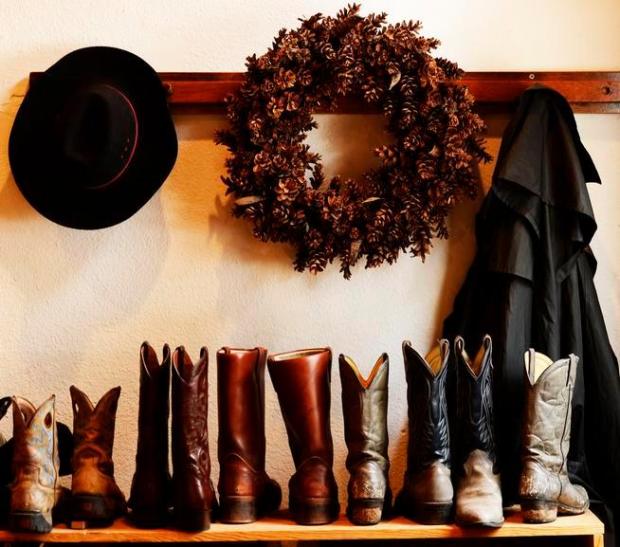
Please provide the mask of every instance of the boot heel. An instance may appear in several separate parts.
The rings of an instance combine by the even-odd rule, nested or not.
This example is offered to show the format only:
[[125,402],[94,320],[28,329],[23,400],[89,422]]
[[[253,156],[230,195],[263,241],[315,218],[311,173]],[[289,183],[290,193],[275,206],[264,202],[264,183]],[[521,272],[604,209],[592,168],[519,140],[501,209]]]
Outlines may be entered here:
[[337,519],[339,511],[339,505],[330,500],[306,500],[302,503],[295,503],[290,506],[291,515],[297,524],[304,525],[317,525],[328,524]]
[[356,525],[373,525],[379,523],[383,516],[383,506],[384,504],[382,500],[358,500],[350,502],[347,511],[347,516],[352,523]]
[[52,529],[52,517],[51,512],[47,513],[31,512],[23,511],[25,512],[11,512],[9,515],[9,529],[16,532],[49,533]]
[[451,521],[453,509],[453,504],[449,503],[422,503],[414,507],[411,517],[414,520],[423,524],[444,524]]
[[115,513],[110,503],[105,497],[97,495],[76,495],[72,497],[70,504],[71,508],[70,513],[70,527],[76,529],[103,527],[111,525],[115,517]]
[[184,511],[178,511],[175,516],[175,524],[177,528],[186,531],[196,532],[210,529],[211,519],[211,511]]
[[555,521],[557,517],[558,509],[557,502],[553,502],[538,500],[522,500],[521,505],[523,520],[527,523],[546,523]]
[[256,498],[252,496],[223,496],[220,498],[219,521],[230,524],[239,524],[255,522],[257,519],[257,509]]

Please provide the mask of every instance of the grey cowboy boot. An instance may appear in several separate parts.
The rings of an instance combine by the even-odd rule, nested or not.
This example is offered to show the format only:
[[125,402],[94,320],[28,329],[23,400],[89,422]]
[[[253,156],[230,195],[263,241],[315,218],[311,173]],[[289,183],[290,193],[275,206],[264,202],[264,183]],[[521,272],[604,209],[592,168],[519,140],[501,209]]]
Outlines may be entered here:
[[577,370],[578,358],[572,354],[567,358],[554,362],[547,356],[531,349],[525,353],[526,391],[526,418],[523,424],[522,469],[519,488],[523,517],[526,522],[535,523],[551,522],[556,519],[558,513],[575,514],[583,513],[588,507],[589,499],[585,489],[570,482],[567,471],[567,457],[570,441],[572,393]]
[[348,485],[348,501],[347,516],[356,525],[377,524],[389,509],[391,504],[391,492],[388,479],[389,462],[387,453],[388,445],[387,416],[389,362],[387,354],[383,353],[374,366],[368,379],[364,379],[352,359],[341,354],[339,358],[345,438],[348,450],[346,466],[350,474]]

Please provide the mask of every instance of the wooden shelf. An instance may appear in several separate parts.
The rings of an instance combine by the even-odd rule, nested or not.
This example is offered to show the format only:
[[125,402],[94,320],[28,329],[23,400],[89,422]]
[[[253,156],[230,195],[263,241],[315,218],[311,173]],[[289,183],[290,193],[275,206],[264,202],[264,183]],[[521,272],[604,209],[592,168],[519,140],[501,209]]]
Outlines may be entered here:
[[18,534],[0,530],[0,542],[21,542],[30,541],[56,543],[151,542],[237,542],[260,541],[329,540],[377,540],[400,539],[481,538],[489,537],[498,538],[568,536],[589,536],[593,547],[602,547],[603,523],[589,511],[583,515],[559,517],[554,523],[538,525],[524,524],[519,514],[509,516],[503,527],[497,529],[461,528],[454,525],[419,525],[403,518],[398,518],[368,527],[353,526],[343,516],[333,524],[318,526],[306,526],[296,525],[282,516],[262,520],[255,523],[243,525],[230,525],[214,523],[208,531],[197,533],[187,533],[170,529],[142,530],[133,528],[122,518],[110,528],[82,530],[73,530],[60,526],[48,534]]
[[[523,91],[535,83],[540,83],[557,90],[565,96],[576,112],[620,113],[620,72],[615,71],[579,72],[466,72],[461,82],[468,86],[480,105],[484,107],[504,107],[512,105]],[[226,96],[238,89],[243,77],[243,73],[190,73],[168,72],[159,74],[170,95],[170,104],[174,107],[188,107],[221,110]],[[339,112],[368,112],[373,110],[363,103],[349,100],[344,102]],[[31,82],[35,80],[41,73],[30,73]]]

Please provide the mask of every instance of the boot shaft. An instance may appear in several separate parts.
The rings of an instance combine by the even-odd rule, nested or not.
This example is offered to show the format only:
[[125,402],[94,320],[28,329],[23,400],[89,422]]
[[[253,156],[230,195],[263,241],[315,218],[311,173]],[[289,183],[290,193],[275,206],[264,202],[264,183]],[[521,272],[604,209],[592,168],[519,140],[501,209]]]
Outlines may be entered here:
[[263,471],[265,466],[264,393],[264,376],[267,357],[266,348],[238,349],[224,347],[217,352],[218,410],[218,457],[221,464],[228,455],[236,455],[253,467],[255,471]]
[[71,386],[70,390],[73,412],[74,451],[72,461],[72,466],[75,471],[87,461],[97,466],[100,471],[110,476],[114,475],[114,466],[112,458],[114,440],[116,415],[121,388],[117,387],[110,390],[103,396],[95,407],[86,394],[75,386]]
[[318,457],[331,468],[333,461],[333,445],[330,427],[330,392],[331,370],[331,350],[327,348],[301,350],[269,356],[268,363],[269,371],[274,388],[277,394],[287,431],[290,448],[297,468],[310,457]]
[[530,349],[525,355],[526,416],[523,433],[523,454],[524,462],[531,460],[540,461],[549,472],[566,473],[566,463],[570,442],[571,414],[571,401],[578,363],[578,358],[572,354],[567,358],[554,362],[546,356]]
[[146,341],[140,348],[140,386],[138,424],[138,435],[137,458],[141,461],[141,465],[150,464],[163,465],[168,469],[168,424],[170,408],[170,348],[166,343],[163,348],[161,365],[154,350]]
[[389,363],[388,355],[384,353],[377,360],[368,378],[364,380],[359,370],[351,358],[341,354],[339,358],[339,363],[342,392],[342,401],[345,436],[348,452],[346,463],[347,468],[350,472],[354,466],[365,460],[374,460],[386,474],[388,468],[388,442],[387,419]]
[[450,450],[446,383],[449,355],[449,342],[443,338],[436,347],[424,358],[414,349],[408,341],[403,342],[403,351],[407,383],[409,429],[408,452],[408,471],[415,473],[424,469],[435,461],[450,466]]
[[485,452],[494,464],[496,460],[493,408],[493,395],[492,386],[493,382],[492,347],[491,337],[487,335],[472,362],[465,348],[465,340],[460,336],[455,339],[455,351],[457,372],[458,398],[457,409],[459,459],[462,463],[473,450],[480,450]]
[[171,446],[175,480],[184,474],[197,472],[198,476],[202,478],[208,478],[210,471],[208,436],[208,355],[206,346],[201,349],[199,362],[194,364],[182,345],[174,351],[172,358],[172,439]]

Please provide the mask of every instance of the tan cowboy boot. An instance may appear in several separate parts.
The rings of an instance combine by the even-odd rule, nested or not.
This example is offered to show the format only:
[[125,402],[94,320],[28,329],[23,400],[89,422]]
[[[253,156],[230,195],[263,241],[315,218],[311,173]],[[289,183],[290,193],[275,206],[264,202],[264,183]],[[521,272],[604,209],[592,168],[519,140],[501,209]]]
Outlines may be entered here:
[[114,465],[112,459],[116,412],[121,389],[117,387],[107,392],[94,407],[89,398],[74,385],[70,388],[74,417],[74,434],[75,444],[72,462],[73,467],[72,488],[71,526],[76,528],[106,526],[111,524],[114,519],[125,513],[126,507],[125,499],[114,479]]
[[522,468],[519,491],[524,521],[531,523],[542,523],[554,521],[558,514],[581,514],[589,507],[588,494],[582,486],[571,483],[567,470],[567,459],[570,443],[570,438],[573,388],[577,371],[578,357],[572,354],[567,358],[553,362],[549,357],[531,349],[524,354],[526,378],[526,418],[523,425]]
[[13,407],[14,439],[13,468],[14,480],[10,487],[11,493],[9,523],[11,530],[45,533],[52,529],[52,512],[60,499],[62,490],[58,483],[60,461],[58,453],[55,408],[55,398],[53,395],[37,409],[28,401],[14,396],[12,403]]

